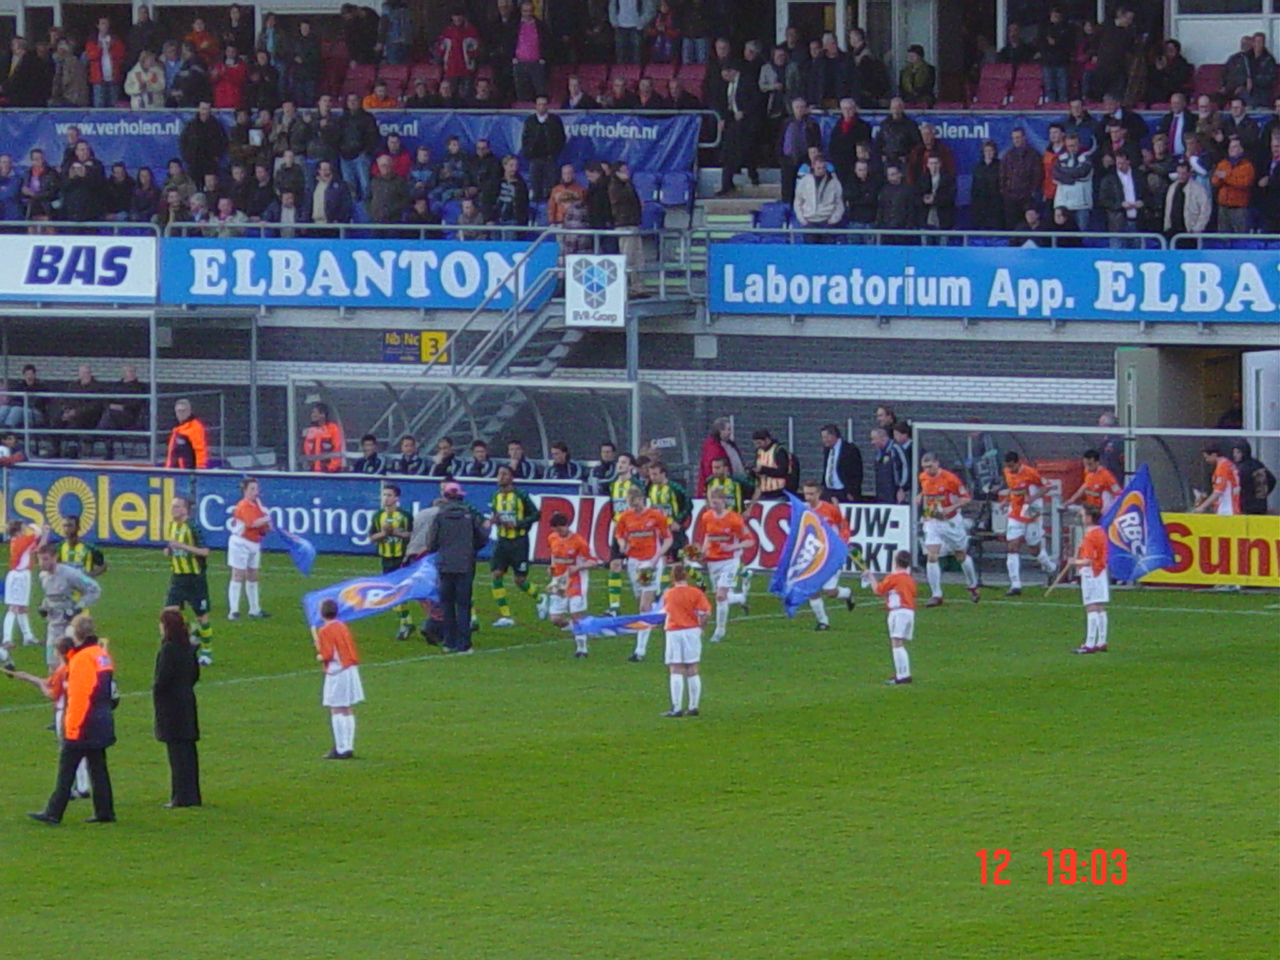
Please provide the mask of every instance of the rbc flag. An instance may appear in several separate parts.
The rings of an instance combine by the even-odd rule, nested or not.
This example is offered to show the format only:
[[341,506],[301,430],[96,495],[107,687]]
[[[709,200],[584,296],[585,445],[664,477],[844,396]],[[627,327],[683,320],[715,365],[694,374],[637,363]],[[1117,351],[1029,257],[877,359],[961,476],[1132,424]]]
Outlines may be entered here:
[[337,620],[350,621],[388,611],[401,604],[413,600],[439,601],[439,578],[435,558],[428,556],[409,566],[384,575],[353,579],[306,594],[301,601],[308,624],[317,625],[323,622],[319,612],[322,601],[333,598],[338,604]]
[[1101,520],[1108,544],[1107,562],[1110,575],[1114,580],[1137,581],[1153,571],[1174,565],[1175,560],[1159,507],[1147,464],[1143,463]]
[[835,530],[801,500],[788,492],[792,508],[789,533],[781,554],[769,588],[771,593],[781,598],[787,615],[792,618],[800,606],[820,591],[823,585],[843,568],[849,554],[848,546],[842,542]]
[[616,616],[594,616],[582,618],[575,627],[574,632],[586,636],[617,636],[626,634],[637,633],[643,630],[663,626],[665,619],[665,613],[660,609],[649,612]]
[[277,529],[285,541],[287,551],[299,572],[304,576],[310,576],[317,554],[316,547],[308,540],[282,528]]

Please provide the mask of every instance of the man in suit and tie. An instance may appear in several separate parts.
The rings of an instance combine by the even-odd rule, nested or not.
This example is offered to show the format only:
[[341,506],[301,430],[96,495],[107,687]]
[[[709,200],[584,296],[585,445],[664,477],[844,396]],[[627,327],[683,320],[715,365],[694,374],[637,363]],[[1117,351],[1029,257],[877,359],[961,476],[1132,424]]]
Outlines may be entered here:
[[1170,155],[1181,157],[1185,151],[1184,139],[1186,134],[1196,130],[1196,117],[1188,110],[1186,96],[1182,93],[1173,93],[1170,99],[1170,112],[1165,114],[1159,122],[1158,132],[1167,135]]
[[821,427],[821,438],[824,448],[823,475],[823,499],[839,502],[860,502],[863,476],[863,465],[861,453],[855,445],[844,440],[838,427],[832,423]]
[[763,101],[758,85],[749,83],[744,79],[738,63],[728,62],[721,65],[721,76],[724,83],[722,98],[715,105],[721,119],[722,143],[721,151],[722,173],[721,189],[716,196],[728,196],[734,193],[734,178],[744,164],[753,185],[758,185],[759,177],[754,158],[757,142],[763,122]]

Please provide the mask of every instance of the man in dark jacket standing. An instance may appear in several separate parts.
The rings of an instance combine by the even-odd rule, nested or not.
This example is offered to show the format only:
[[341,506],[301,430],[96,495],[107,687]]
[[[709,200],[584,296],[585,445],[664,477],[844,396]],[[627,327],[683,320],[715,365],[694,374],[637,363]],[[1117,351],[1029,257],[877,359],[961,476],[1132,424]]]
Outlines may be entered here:
[[369,192],[373,159],[380,145],[381,139],[376,120],[368,111],[364,110],[359,97],[354,94],[347,94],[344,113],[338,122],[338,147],[342,179],[348,184],[355,200],[361,201],[367,198]]
[[871,430],[870,439],[875,452],[873,465],[874,469],[875,502],[885,504],[893,504],[898,502],[894,460],[891,440],[885,428],[878,427]]
[[1005,209],[1005,223],[1010,225],[1023,223],[1025,211],[1034,203],[1044,176],[1043,160],[1039,152],[1027,142],[1025,130],[1017,128],[1012,131],[1012,147],[1001,157],[999,176],[1000,190]]
[[822,137],[817,122],[811,117],[807,101],[802,97],[794,97],[790,103],[791,115],[785,120],[781,128],[778,145],[781,177],[781,199],[789,205],[794,204],[796,183],[799,167],[810,162],[810,150],[821,149]]
[[440,604],[443,611],[445,652],[462,653],[471,651],[471,621],[472,596],[477,554],[489,540],[479,515],[470,509],[463,500],[463,488],[455,482],[447,482],[442,487],[443,502],[430,522],[425,545],[426,554],[435,554],[440,582]]
[[545,202],[558,176],[560,155],[566,143],[565,129],[560,118],[549,111],[549,99],[545,94],[535,98],[535,112],[524,121],[520,152],[528,163],[530,199],[534,203]]
[[208,100],[201,100],[196,113],[187,123],[180,134],[179,151],[189,176],[197,183],[202,183],[206,174],[218,173],[220,161],[227,151],[228,135],[221,121],[212,114],[212,105]]

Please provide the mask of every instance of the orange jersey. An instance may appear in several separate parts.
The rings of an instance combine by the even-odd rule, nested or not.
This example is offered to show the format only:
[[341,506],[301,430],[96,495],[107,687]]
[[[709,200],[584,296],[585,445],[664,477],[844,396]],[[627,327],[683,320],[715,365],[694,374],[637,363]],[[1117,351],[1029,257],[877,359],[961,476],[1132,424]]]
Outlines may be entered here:
[[746,524],[740,515],[733,511],[726,511],[723,516],[717,516],[712,510],[705,510],[700,516],[695,533],[694,542],[700,546],[706,542],[705,559],[710,562],[719,562],[733,559],[738,555],[726,549],[729,545],[747,540],[749,535]]
[[1118,495],[1122,489],[1113,474],[1105,467],[1100,466],[1098,470],[1085,473],[1082,487],[1085,491],[1084,498],[1085,503],[1102,508],[1104,501],[1104,494],[1109,493],[1113,496]]
[[1213,491],[1219,494],[1219,498],[1215,506],[1216,514],[1221,515],[1236,515],[1240,513],[1240,492],[1238,476],[1238,472],[1234,463],[1225,458],[1219,458],[1212,475]]
[[13,538],[10,543],[9,570],[26,571],[31,570],[31,560],[34,547],[38,539],[34,534],[24,533]]
[[632,559],[645,561],[654,559],[658,555],[660,543],[667,537],[670,524],[667,517],[656,508],[647,508],[639,513],[629,509],[618,518],[615,529],[616,537],[629,545],[627,556]]
[[344,669],[359,663],[358,652],[350,630],[345,623],[335,620],[325,622],[317,631],[318,641],[318,652],[323,662],[327,664],[336,659]]
[[666,616],[664,630],[670,631],[699,628],[701,624],[698,615],[700,611],[710,614],[711,608],[704,591],[686,584],[678,584],[669,588],[663,595],[663,606]]
[[967,499],[969,495],[967,489],[957,475],[944,469],[938,472],[936,476],[932,476],[927,472],[920,472],[919,481],[925,516],[940,519],[955,515],[952,509],[960,499]]
[[233,510],[233,518],[244,524],[244,529],[241,534],[244,538],[253,542],[261,542],[265,534],[265,529],[261,527],[253,527],[254,522],[268,515],[257,501],[241,500]]
[[68,670],[68,665],[64,662],[59,665],[48,678],[49,692],[50,698],[56,703],[65,696]]
[[551,576],[556,577],[563,576],[573,568],[577,559],[589,560],[591,556],[590,547],[581,535],[574,532],[565,537],[553,532],[548,535],[548,545],[551,561]]
[[832,527],[841,541],[847,543],[850,536],[850,529],[840,508],[828,501],[820,500],[817,506],[812,508],[820,517]]
[[885,597],[887,608],[891,610],[898,609],[905,609],[914,610],[916,606],[917,586],[909,572],[895,571],[876,582],[875,590],[877,594]]
[[[304,433],[303,452],[306,457],[321,457],[327,454],[342,453],[344,443],[341,427],[332,421],[319,425],[310,425]],[[340,455],[324,459],[314,459],[309,461],[306,468],[316,472],[341,472],[344,458]]]
[[1079,548],[1078,558],[1090,561],[1091,575],[1098,576],[1106,569],[1107,559],[1107,542],[1105,533],[1100,526],[1092,526],[1086,530],[1084,537]]
[[1038,487],[1037,497],[1044,492],[1044,483],[1041,474],[1034,468],[1026,464],[1022,464],[1020,470],[1015,473],[1008,468],[1004,468],[1004,477],[1009,491],[1010,509],[1009,518],[1021,522],[1032,522],[1035,518],[1028,514],[1028,510],[1032,485]]

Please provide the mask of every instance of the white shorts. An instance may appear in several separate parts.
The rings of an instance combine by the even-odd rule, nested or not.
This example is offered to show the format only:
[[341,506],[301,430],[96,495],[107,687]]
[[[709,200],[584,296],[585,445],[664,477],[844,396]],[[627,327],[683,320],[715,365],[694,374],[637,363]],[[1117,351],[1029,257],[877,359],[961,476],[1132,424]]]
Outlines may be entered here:
[[1021,521],[1010,518],[1007,525],[1006,534],[1006,539],[1010,541],[1016,539],[1024,539],[1027,545],[1031,547],[1039,546],[1043,542],[1044,532],[1042,521],[1040,517],[1028,522]]
[[227,555],[228,566],[234,569],[259,569],[261,558],[261,544],[238,535],[233,535],[228,538]]
[[887,620],[890,639],[909,641],[913,639],[915,611],[906,607],[889,611]]
[[336,672],[326,672],[323,689],[322,705],[327,708],[342,708],[351,707],[363,701],[364,694],[358,666],[354,665],[346,668],[338,668]]
[[1089,568],[1083,568],[1080,575],[1082,604],[1087,605],[1109,603],[1109,574],[1105,568],[1100,575],[1093,575]]
[[[650,560],[643,561],[627,558],[627,571],[633,592],[636,597],[640,596],[642,592],[648,591],[656,594],[660,592],[661,575],[664,569],[664,558],[660,556]],[[639,580],[639,574],[642,569],[648,569],[653,571],[652,579],[648,585],[642,585]]]
[[562,616],[566,614],[584,613],[587,609],[587,598],[589,586],[588,575],[586,571],[580,571],[577,575],[580,579],[581,589],[577,596],[569,596],[562,594],[553,594],[549,596],[549,613],[553,616]]
[[10,606],[29,606],[31,586],[31,570],[9,570],[5,578],[3,603]]
[[840,574],[838,570],[828,581],[823,584],[821,590],[826,591],[834,591],[838,589],[839,586]]
[[730,560],[706,561],[709,582],[714,589],[722,588],[731,589],[736,578],[740,562],[735,558]]
[[702,646],[702,630],[696,627],[681,630],[667,631],[665,635],[665,664],[691,664],[700,662]]
[[926,519],[923,523],[924,544],[926,547],[937,546],[941,547],[940,554],[966,552],[969,544],[969,538],[964,519],[958,514],[948,519]]

